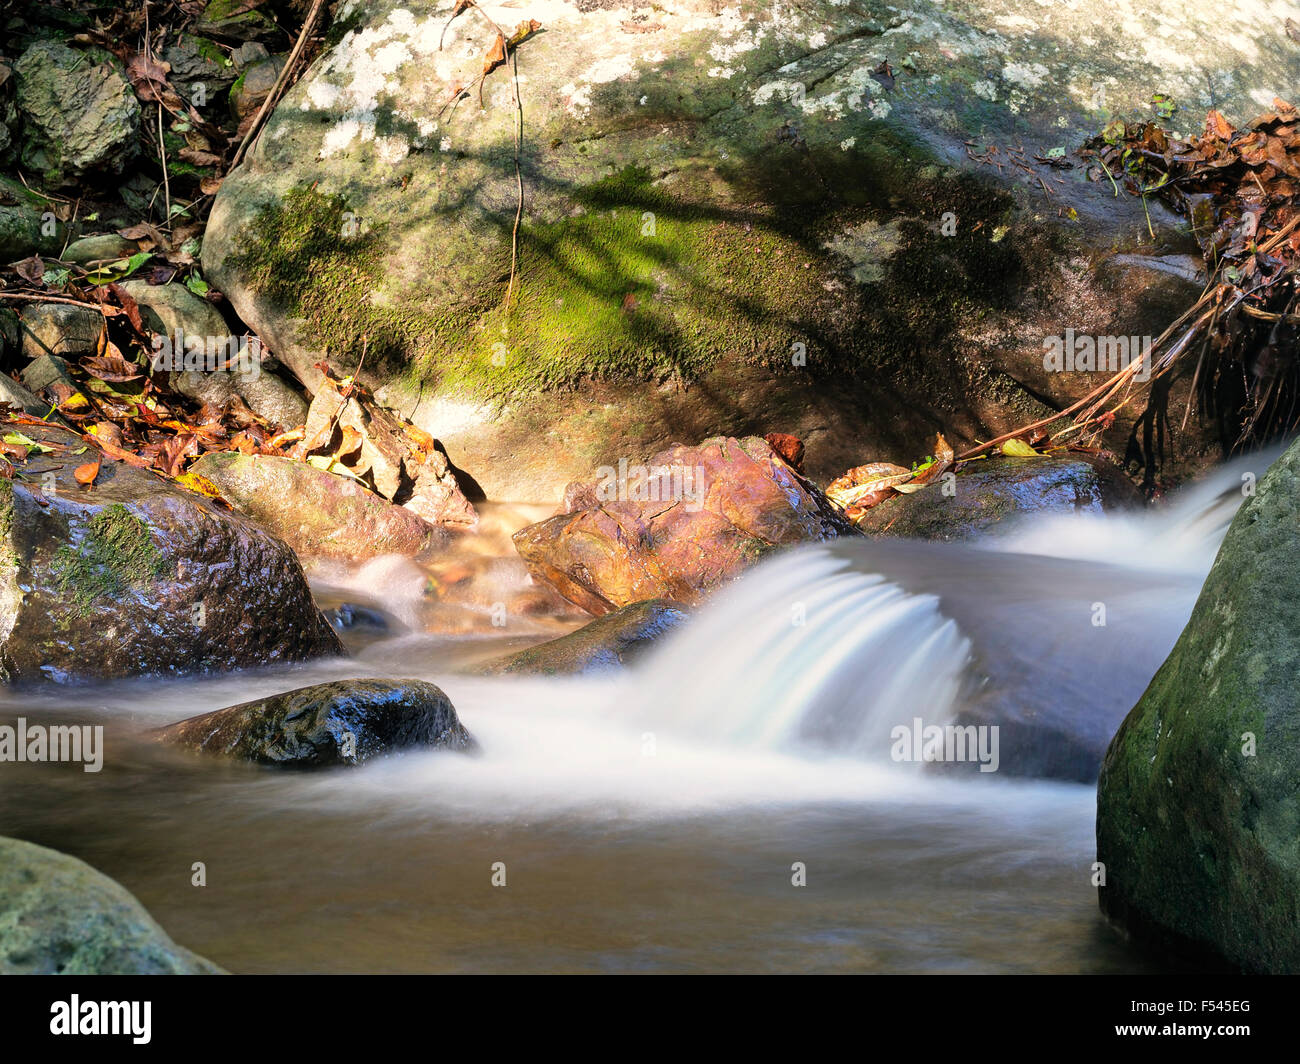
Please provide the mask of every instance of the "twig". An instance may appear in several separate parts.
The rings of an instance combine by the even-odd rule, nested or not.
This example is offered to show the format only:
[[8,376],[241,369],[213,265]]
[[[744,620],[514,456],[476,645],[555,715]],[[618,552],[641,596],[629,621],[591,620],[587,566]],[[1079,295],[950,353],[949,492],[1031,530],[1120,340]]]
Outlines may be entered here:
[[164,138],[163,108],[161,100],[158,105],[158,125],[159,147],[162,168],[165,202],[166,224],[170,225],[172,215],[171,210],[170,189]]
[[23,302],[48,303],[58,303],[98,310],[107,317],[108,313],[104,305],[96,303],[51,295],[39,294],[0,292],[0,300],[13,300]]
[[270,112],[278,101],[280,94],[291,75],[292,71],[304,48],[304,47],[325,0],[314,0],[312,4],[295,44],[274,86],[263,102],[243,139],[237,148],[227,171],[227,175],[240,164],[252,140],[256,137]]

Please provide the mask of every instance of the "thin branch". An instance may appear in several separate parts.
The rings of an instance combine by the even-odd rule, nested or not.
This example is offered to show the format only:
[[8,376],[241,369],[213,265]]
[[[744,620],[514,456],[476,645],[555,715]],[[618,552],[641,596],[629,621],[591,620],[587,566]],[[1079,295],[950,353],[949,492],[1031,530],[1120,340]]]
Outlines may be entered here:
[[243,139],[237,148],[227,172],[231,172],[239,165],[252,141],[256,137],[269,114],[278,101],[281,93],[287,83],[300,56],[325,0],[314,0],[292,50],[274,86],[263,102]]

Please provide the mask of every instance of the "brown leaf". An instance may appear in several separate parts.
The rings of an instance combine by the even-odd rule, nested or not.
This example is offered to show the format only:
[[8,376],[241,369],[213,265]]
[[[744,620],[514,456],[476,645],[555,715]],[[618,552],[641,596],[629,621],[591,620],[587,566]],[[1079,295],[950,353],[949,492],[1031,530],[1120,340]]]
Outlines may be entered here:
[[137,301],[117,283],[108,284],[108,289],[119,302],[126,316],[137,333],[145,335],[146,329]]
[[101,380],[113,383],[120,383],[139,379],[145,374],[140,367],[126,360],[114,345],[109,343],[110,350],[103,356],[82,358],[80,365],[89,373]]
[[186,148],[179,151],[178,155],[180,159],[195,166],[202,167],[218,166],[223,162],[222,157],[211,152]]
[[38,285],[42,283],[45,270],[43,261],[39,255],[34,255],[29,258],[15,264],[14,269],[19,276],[33,285]]
[[74,470],[74,479],[84,487],[92,487],[100,471],[102,459],[97,458],[93,461],[79,466]]
[[170,71],[170,64],[156,60],[150,55],[143,53],[135,53],[126,60],[126,74],[140,99],[147,102],[161,102],[168,91],[167,75]]
[[482,74],[485,77],[507,61],[507,41],[503,34],[498,33],[495,41],[486,54]]
[[215,195],[222,185],[223,178],[213,176],[202,178],[199,185],[200,191],[203,195]]

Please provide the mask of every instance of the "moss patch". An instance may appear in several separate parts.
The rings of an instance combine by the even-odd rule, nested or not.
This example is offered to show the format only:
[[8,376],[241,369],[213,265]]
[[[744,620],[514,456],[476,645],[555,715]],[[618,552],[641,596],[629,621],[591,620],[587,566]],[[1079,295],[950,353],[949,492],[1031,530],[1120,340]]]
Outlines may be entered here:
[[[385,267],[394,242],[385,221],[358,233],[346,199],[300,185],[263,210],[246,230],[254,239],[228,263],[261,297],[303,324],[304,339],[345,373],[359,360],[364,336],[367,369],[376,376],[475,398],[503,401],[572,386],[582,380],[690,381],[726,359],[788,369],[802,343],[808,372],[859,377],[893,367],[912,375],[918,346],[942,343],[961,321],[978,320],[1012,291],[1022,263],[1010,242],[992,244],[986,235],[1010,209],[1010,201],[977,182],[940,176],[914,183],[912,205],[918,216],[891,224],[888,254],[855,283],[851,258],[826,250],[851,227],[877,226],[873,209],[860,206],[717,206],[631,166],[593,184],[569,190],[572,212],[564,218],[523,222],[514,297],[507,312],[511,218],[496,218],[475,232],[448,224],[445,238],[475,240],[479,282],[435,274],[402,282]],[[948,209],[961,213],[961,236],[940,237],[939,218]],[[972,231],[976,218],[989,221],[982,231]]]
[[121,504],[112,504],[94,514],[88,522],[86,533],[78,545],[64,544],[55,554],[53,565],[54,582],[58,590],[74,602],[77,613],[88,615],[97,599],[119,595],[128,589],[152,582],[162,576],[166,568],[165,560],[154,542],[147,524]]

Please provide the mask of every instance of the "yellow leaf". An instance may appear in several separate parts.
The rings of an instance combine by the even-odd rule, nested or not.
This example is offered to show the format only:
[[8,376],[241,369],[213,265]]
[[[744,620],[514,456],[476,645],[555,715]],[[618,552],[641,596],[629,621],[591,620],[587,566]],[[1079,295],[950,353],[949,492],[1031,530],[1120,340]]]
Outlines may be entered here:
[[1043,457],[1031,446],[1020,439],[1010,439],[1001,444],[1001,452],[1005,455],[1015,457]]
[[179,475],[175,478],[176,483],[195,493],[216,499],[222,499],[220,491],[210,480],[198,474],[187,472]]

